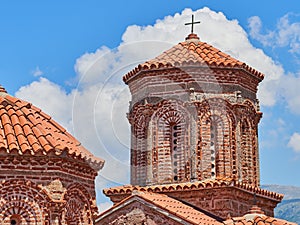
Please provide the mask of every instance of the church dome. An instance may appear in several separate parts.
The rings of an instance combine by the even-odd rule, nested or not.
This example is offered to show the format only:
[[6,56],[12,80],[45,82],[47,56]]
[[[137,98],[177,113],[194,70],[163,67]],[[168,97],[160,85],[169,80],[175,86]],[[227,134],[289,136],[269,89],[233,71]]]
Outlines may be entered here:
[[48,115],[41,110],[30,103],[10,95],[6,91],[1,85],[0,87],[0,154],[3,155],[7,154],[10,155],[33,155],[31,156],[40,155],[50,155],[63,156],[67,155],[76,160],[81,160],[85,161],[91,165],[91,167],[98,171],[104,166],[104,160],[96,157],[81,145],[82,144],[56,122]]
[[192,33],[187,37],[185,41],[179,43],[168,50],[164,52],[155,58],[138,65],[137,67],[128,73],[123,77],[123,81],[127,84],[132,79],[137,76],[141,73],[153,70],[173,68],[175,67],[179,68],[193,66],[197,66],[213,68],[232,69],[240,69],[245,71],[256,77],[260,80],[264,79],[264,75],[260,72],[251,67],[245,63],[238,60],[227,54],[207,43],[200,41],[198,36]]

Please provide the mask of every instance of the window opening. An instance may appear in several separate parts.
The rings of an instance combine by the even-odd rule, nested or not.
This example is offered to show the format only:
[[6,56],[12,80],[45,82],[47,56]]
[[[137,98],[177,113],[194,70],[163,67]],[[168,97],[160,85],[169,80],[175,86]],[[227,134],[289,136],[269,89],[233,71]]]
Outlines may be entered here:
[[178,140],[179,132],[179,126],[175,124],[170,126],[171,130],[170,129],[171,133],[170,131],[171,150],[173,167],[173,179],[174,181],[178,181],[179,179],[178,172],[179,174],[179,170],[178,166],[180,165],[179,159],[180,161],[180,157],[178,157],[178,153],[179,145],[178,147],[179,139]]
[[211,124],[210,129],[211,145],[210,143],[211,159],[211,177],[214,178],[216,177],[216,149],[217,139],[216,141],[217,134],[217,130],[215,126],[213,125],[215,124]]

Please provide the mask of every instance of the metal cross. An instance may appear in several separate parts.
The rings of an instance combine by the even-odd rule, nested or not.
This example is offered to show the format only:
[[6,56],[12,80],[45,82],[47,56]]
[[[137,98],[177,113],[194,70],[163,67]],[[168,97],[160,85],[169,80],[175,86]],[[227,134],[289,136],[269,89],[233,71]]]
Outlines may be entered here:
[[194,19],[194,15],[192,15],[192,22],[190,23],[185,23],[185,25],[191,25],[191,32],[192,34],[194,30],[193,27],[194,29],[194,24],[199,24],[200,22],[201,21],[196,21],[195,23]]

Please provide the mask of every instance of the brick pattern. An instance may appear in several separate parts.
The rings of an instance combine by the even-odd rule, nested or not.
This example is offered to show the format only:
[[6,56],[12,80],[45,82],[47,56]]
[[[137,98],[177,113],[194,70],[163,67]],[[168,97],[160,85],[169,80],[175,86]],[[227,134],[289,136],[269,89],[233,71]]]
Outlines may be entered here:
[[6,93],[5,89],[0,87],[0,220],[3,225],[19,224],[54,225],[75,225],[82,224],[93,225],[93,219],[97,212],[94,180],[97,175],[97,171],[103,167],[104,161],[94,156],[63,128],[39,109],[24,101],[11,96]]
[[11,225],[10,217],[14,215],[18,215],[21,222],[25,224],[44,224],[44,221],[49,221],[49,216],[50,212],[48,208],[50,201],[49,197],[40,191],[36,184],[26,180],[22,179],[10,179],[12,180],[5,181],[3,180],[0,186],[0,221],[5,225]]
[[45,155],[50,154],[62,155],[67,154],[71,156],[75,159],[80,158],[88,161],[94,168],[99,170],[103,167],[104,161],[101,159],[94,156],[86,149],[70,134],[62,127],[57,123],[48,115],[43,112],[38,108],[27,102],[9,95],[3,90],[0,94],[0,153],[17,153],[21,155],[26,154],[34,155],[39,154]]
[[181,183],[176,183],[161,185],[155,185],[143,187],[139,186],[123,186],[104,190],[104,193],[115,203],[119,203],[136,191],[165,194],[173,198],[192,205],[218,216],[219,217],[225,219],[230,215],[234,217],[246,214],[255,202],[261,207],[268,216],[274,216],[273,210],[280,201],[282,200],[283,196],[274,192],[267,191],[253,186],[228,179],[209,179],[209,180]]
[[[162,194],[149,193],[143,192],[135,192],[130,196],[112,207],[112,209],[105,212],[99,216],[96,220],[96,224],[137,224],[141,225],[146,224],[151,224],[155,225],[162,224],[205,224],[209,225],[216,224],[214,225],[221,224],[217,219],[197,210],[192,207],[185,204],[179,201]],[[117,213],[110,213],[115,211]]]
[[[131,183],[135,185],[146,185],[177,182],[183,182],[221,177],[226,177],[255,186],[259,186],[259,174],[257,128],[262,114],[259,110],[259,103],[256,97],[258,83],[263,79],[263,75],[254,69],[205,43],[200,42],[194,38],[185,40],[159,56],[140,65],[135,69],[124,76],[124,80],[129,86],[132,96],[128,118],[132,128],[131,141]],[[180,129],[174,132],[173,128]],[[175,155],[174,147],[177,151]],[[173,137],[174,133],[177,137]]]
[[[132,148],[131,152],[132,162],[132,171],[131,182],[135,185],[157,184],[207,179],[219,177],[226,177],[255,186],[259,185],[258,145],[257,138],[257,128],[261,115],[256,109],[255,105],[247,99],[242,103],[237,102],[231,103],[223,98],[221,93],[217,99],[217,97],[206,99],[201,101],[195,100],[188,102],[188,105],[176,100],[164,100],[157,103],[145,102],[135,104],[132,109],[129,116],[129,120],[132,126]],[[191,126],[192,120],[197,126],[195,127]],[[174,127],[179,130],[174,131]]]
[[[258,124],[262,116],[256,94],[258,85],[265,75],[213,47],[198,40],[197,36],[191,34],[185,42],[180,43],[157,57],[138,66],[123,77],[124,82],[128,84],[132,97],[130,104],[128,118],[131,125],[131,184],[137,186],[146,191],[162,192],[170,196],[206,210],[225,219],[228,215],[237,216],[242,215],[250,209],[253,203],[253,197],[257,192],[260,182],[258,147]],[[281,199],[262,191],[259,197],[259,205],[269,216],[273,216],[273,209]],[[196,182],[217,181],[227,179],[237,185],[230,186],[226,185],[220,187],[212,182],[210,186],[205,186],[202,190],[189,188],[185,190],[181,183],[193,186]],[[122,193],[113,191],[108,194],[113,202],[117,203],[130,194],[126,188]],[[172,185],[178,185],[174,190]],[[239,185],[246,185],[240,189]]]
[[[270,215],[266,215],[260,206],[254,205],[249,208],[245,202],[250,200],[251,194],[247,194],[239,189],[224,186],[224,180],[218,184],[224,188],[208,186],[214,181],[206,182],[207,188],[201,192],[194,190],[186,189],[182,189],[178,192],[169,191],[168,196],[158,192],[156,188],[152,187],[156,193],[141,190],[146,188],[140,187],[140,191],[136,186],[134,191],[125,198],[117,203],[110,209],[100,215],[96,219],[96,224],[154,224],[210,224],[241,225],[245,224],[250,225],[255,224],[294,225],[296,224],[287,221],[275,218]],[[197,206],[201,206],[201,211],[195,207],[191,207],[191,203],[198,201]],[[264,206],[268,211],[268,213],[272,213],[270,202]],[[259,204],[264,202],[259,195],[257,199]],[[204,210],[208,208],[215,210],[208,212]],[[166,185],[161,185],[160,189],[166,188]],[[223,210],[228,212],[229,208],[231,213],[225,214]],[[185,186],[190,185],[196,184],[185,184]],[[275,192],[271,194],[277,195]]]
[[100,225],[104,224],[111,225],[119,225],[123,224],[130,225],[158,225],[162,224],[173,225],[179,225],[183,224],[179,221],[174,220],[174,218],[171,219],[168,215],[163,214],[162,212],[158,212],[155,208],[150,208],[142,202],[134,201],[136,202],[131,203],[120,209],[119,209],[113,214],[108,215],[107,217],[96,220],[96,225]]
[[94,180],[97,174],[86,162],[76,162],[71,157],[62,159],[60,156],[22,156],[10,154],[6,156],[0,155],[0,162],[0,221],[5,221],[3,225],[10,225],[11,217],[17,215],[22,223],[26,224],[27,222],[34,224],[59,224],[63,225],[76,224],[93,224],[93,218],[97,213],[97,208],[95,204],[95,197]]

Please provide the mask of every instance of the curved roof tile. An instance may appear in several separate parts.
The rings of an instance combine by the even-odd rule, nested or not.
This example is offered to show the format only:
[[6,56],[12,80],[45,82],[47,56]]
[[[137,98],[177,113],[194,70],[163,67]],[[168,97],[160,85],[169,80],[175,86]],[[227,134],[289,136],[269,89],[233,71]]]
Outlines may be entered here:
[[266,216],[262,210],[258,207],[254,205],[247,214],[241,217],[238,217],[230,218],[223,222],[224,224],[225,225],[234,225],[245,224],[254,225],[258,224],[265,225],[265,224],[272,225],[296,225],[296,223],[290,222],[285,220],[272,217],[268,216]]
[[157,212],[161,212],[165,211],[168,213],[167,216],[174,215],[172,216],[174,219],[174,216],[181,220],[183,224],[192,224],[215,225],[219,225],[224,224],[212,217],[204,213],[199,211],[192,207],[187,205],[180,201],[163,194],[150,193],[141,191],[135,191],[134,193],[120,202],[116,204],[106,211],[100,214],[96,220],[97,223],[103,218],[123,207],[133,201],[141,199],[151,205],[154,210],[157,210]]
[[145,71],[154,69],[169,68],[170,66],[174,67],[189,66],[187,65],[196,66],[201,66],[231,68],[236,68],[243,69],[262,80],[264,75],[242,62],[236,59],[214,47],[204,42],[199,41],[197,36],[192,38],[194,39],[187,38],[187,40],[178,44],[174,46],[170,49],[164,52],[160,55],[146,62],[139,65],[131,71],[122,77],[126,84],[130,79],[136,75],[141,71]]
[[11,154],[15,152],[20,155],[28,154],[35,155],[39,153],[44,155],[51,154],[60,155],[65,152],[74,158],[83,159],[88,161],[92,167],[98,170],[102,168],[104,164],[104,160],[96,157],[86,149],[70,134],[49,116],[43,112],[38,108],[27,102],[9,95],[1,85],[0,88],[0,153]]
[[[204,189],[209,187],[212,188],[228,186],[233,186],[239,188],[245,189],[245,190],[253,192],[273,198],[279,201],[281,201],[284,195],[273,192],[248,185],[225,178],[220,178],[216,179],[210,179],[202,181],[196,181],[192,183],[188,182],[189,183],[164,184],[160,185],[147,186],[147,192],[164,192],[184,190],[191,190]],[[116,194],[120,194],[124,192],[131,193],[135,190],[140,191],[144,191],[144,188],[140,186],[127,185],[105,189],[103,191],[104,194],[108,196]]]

